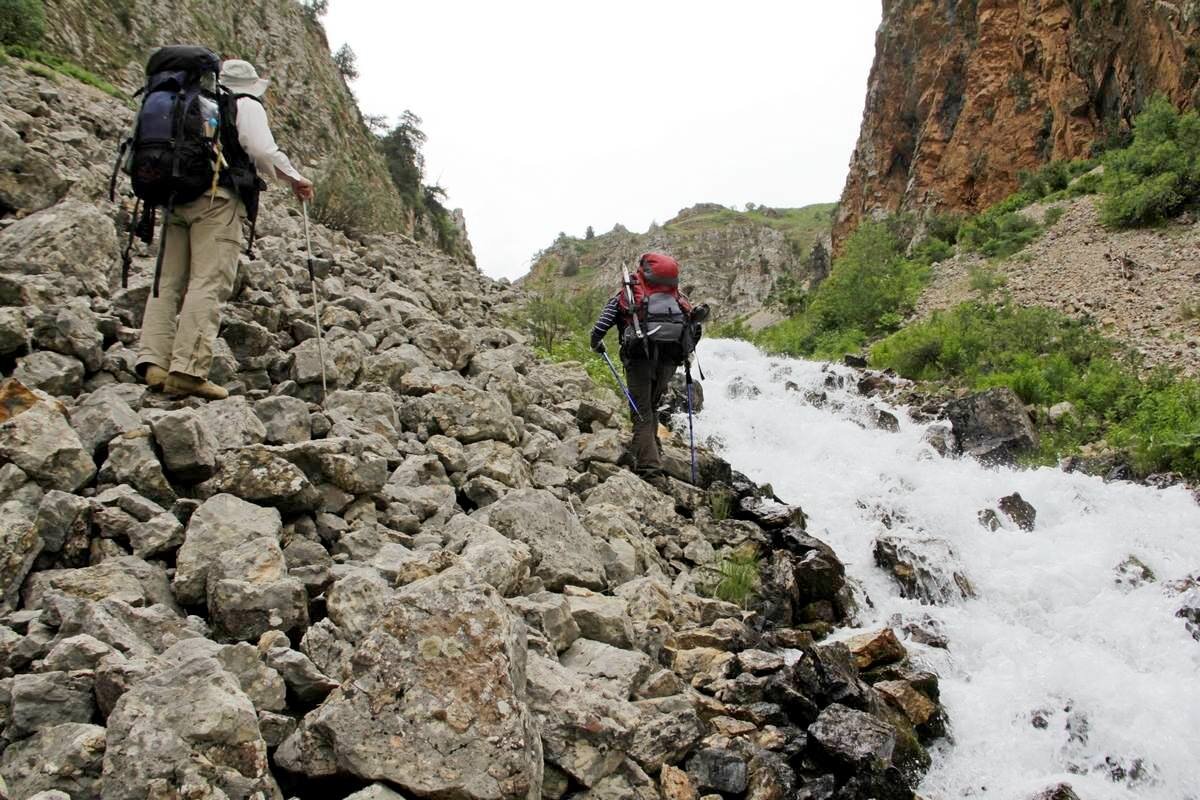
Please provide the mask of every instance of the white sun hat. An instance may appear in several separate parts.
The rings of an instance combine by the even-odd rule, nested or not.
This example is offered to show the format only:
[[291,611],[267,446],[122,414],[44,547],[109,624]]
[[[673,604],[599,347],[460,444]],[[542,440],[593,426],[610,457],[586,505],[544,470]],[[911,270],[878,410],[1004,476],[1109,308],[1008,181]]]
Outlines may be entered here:
[[244,60],[230,59],[222,63],[220,74],[220,83],[235,93],[252,95],[260,98],[269,85],[269,80],[260,78],[253,65]]

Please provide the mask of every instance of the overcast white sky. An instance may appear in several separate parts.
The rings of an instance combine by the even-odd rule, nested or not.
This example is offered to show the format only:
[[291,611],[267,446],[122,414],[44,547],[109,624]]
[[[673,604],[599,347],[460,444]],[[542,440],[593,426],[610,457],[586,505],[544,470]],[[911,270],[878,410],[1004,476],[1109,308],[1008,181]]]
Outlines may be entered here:
[[737,4],[715,0],[610,0],[603,2],[449,0],[415,3],[332,0],[324,22],[333,50],[348,42],[356,53],[361,76],[352,86],[365,113],[395,117],[409,108],[425,120],[427,180],[448,189],[451,206],[463,207],[479,265],[487,275],[515,278],[527,271],[532,254],[551,243],[559,231],[581,236],[589,224],[602,234],[618,222],[637,232],[698,202],[795,206],[838,199],[858,131],[880,13],[880,0],[742,0]]

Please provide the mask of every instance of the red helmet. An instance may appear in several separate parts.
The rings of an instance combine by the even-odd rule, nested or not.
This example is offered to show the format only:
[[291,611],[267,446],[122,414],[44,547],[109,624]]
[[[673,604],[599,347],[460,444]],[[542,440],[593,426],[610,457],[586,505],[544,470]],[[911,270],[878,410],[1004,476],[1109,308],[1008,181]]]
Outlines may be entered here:
[[642,255],[639,261],[639,267],[646,284],[654,286],[677,286],[679,279],[679,263],[673,258],[664,254],[651,252]]

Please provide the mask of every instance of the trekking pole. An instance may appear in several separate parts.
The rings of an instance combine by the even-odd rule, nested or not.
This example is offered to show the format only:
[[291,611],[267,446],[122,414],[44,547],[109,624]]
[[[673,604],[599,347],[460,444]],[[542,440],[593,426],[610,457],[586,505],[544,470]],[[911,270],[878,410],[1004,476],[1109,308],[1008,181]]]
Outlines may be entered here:
[[307,263],[310,279],[314,305],[314,317],[317,333],[318,349],[321,366],[322,388],[322,403],[328,393],[326,371],[320,315],[321,315],[319,295],[314,268],[308,216],[307,201],[302,200],[303,218],[307,257]]
[[607,364],[612,374],[634,413],[640,421],[642,416],[631,394],[620,378],[613,363],[606,352],[602,351],[600,353]]
[[690,359],[685,362],[685,376],[689,429],[689,440],[691,463],[691,475],[693,485],[698,485],[698,478],[697,461],[694,437],[692,392],[693,381],[690,369]]

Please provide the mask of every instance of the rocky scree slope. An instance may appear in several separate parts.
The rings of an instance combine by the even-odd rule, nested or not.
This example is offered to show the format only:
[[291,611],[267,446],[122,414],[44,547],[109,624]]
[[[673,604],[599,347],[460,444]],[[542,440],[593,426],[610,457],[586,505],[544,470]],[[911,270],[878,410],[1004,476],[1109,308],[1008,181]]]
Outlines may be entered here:
[[[704,490],[679,480],[689,470],[685,450],[667,447],[670,477],[652,486],[616,464],[624,436],[618,399],[596,391],[579,365],[539,363],[518,333],[494,325],[522,300],[520,291],[395,234],[353,240],[317,225],[312,236],[324,307],[330,393],[323,396],[299,216],[273,193],[264,200],[257,261],[242,260],[218,341],[212,377],[234,391],[224,402],[173,401],[136,383],[131,369],[153,253],[140,250],[130,288],[118,286],[119,241],[112,207],[85,194],[103,182],[109,152],[130,110],[85,86],[36,79],[11,66],[0,68],[0,154],[19,175],[48,162],[70,181],[64,200],[0,222],[0,773],[11,798],[470,798],[907,798],[929,759],[921,745],[944,730],[935,677],[915,664],[890,629],[835,643],[816,642],[854,614],[854,593],[834,552],[805,532],[804,516],[704,454]],[[760,590],[748,608],[705,596],[726,553],[749,545],[761,551]]]
[[[418,217],[400,198],[348,86],[333,63],[323,27],[292,0],[274,0],[249,4],[220,0],[163,4],[145,0],[116,0],[102,13],[92,3],[75,0],[46,0],[45,47],[106,78],[130,95],[143,85],[145,61],[155,48],[168,44],[205,43],[225,58],[241,58],[252,62],[271,83],[265,102],[275,134],[293,160],[322,185],[323,193],[338,192],[331,202],[354,209],[354,226],[364,232],[399,231],[432,243],[439,240],[430,220]],[[461,211],[451,217],[462,229],[456,256],[473,261]]]
[[1181,108],[1200,106],[1200,3],[1196,0],[1123,0],[1119,2],[1088,2],[1084,0],[980,0],[976,2],[921,0],[885,0],[860,133],[833,232],[835,249],[863,218],[900,210],[978,212],[1016,190],[1019,171],[1031,171],[1050,161],[1087,157],[1095,145],[1129,128],[1133,117],[1154,93],[1164,93]]
[[685,209],[662,226],[654,225],[644,234],[633,233],[619,225],[609,232],[587,240],[563,236],[535,257],[529,274],[520,281],[526,286],[563,290],[571,294],[600,293],[612,294],[619,286],[622,264],[633,270],[641,253],[656,250],[673,255],[682,264],[683,289],[694,302],[712,302],[715,321],[726,321],[753,315],[770,316],[764,306],[776,283],[783,278],[809,289],[826,276],[829,265],[827,257],[833,204],[824,204],[795,209],[760,207],[741,213],[717,204],[705,203]]
[[[1200,366],[1200,223],[1187,216],[1161,228],[1111,231],[1099,225],[1096,197],[1090,195],[1062,204],[1063,216],[1040,237],[1015,256],[991,263],[978,254],[961,254],[933,265],[930,282],[923,291],[914,316],[921,318],[973,298],[972,273],[980,268],[990,270],[1004,283],[1002,289],[1016,304],[1049,306],[1069,315],[1094,320],[1105,334],[1131,346],[1144,356],[1146,366],[1167,366],[1184,374],[1196,375]],[[1043,203],[1023,211],[1041,223],[1046,207]]]

